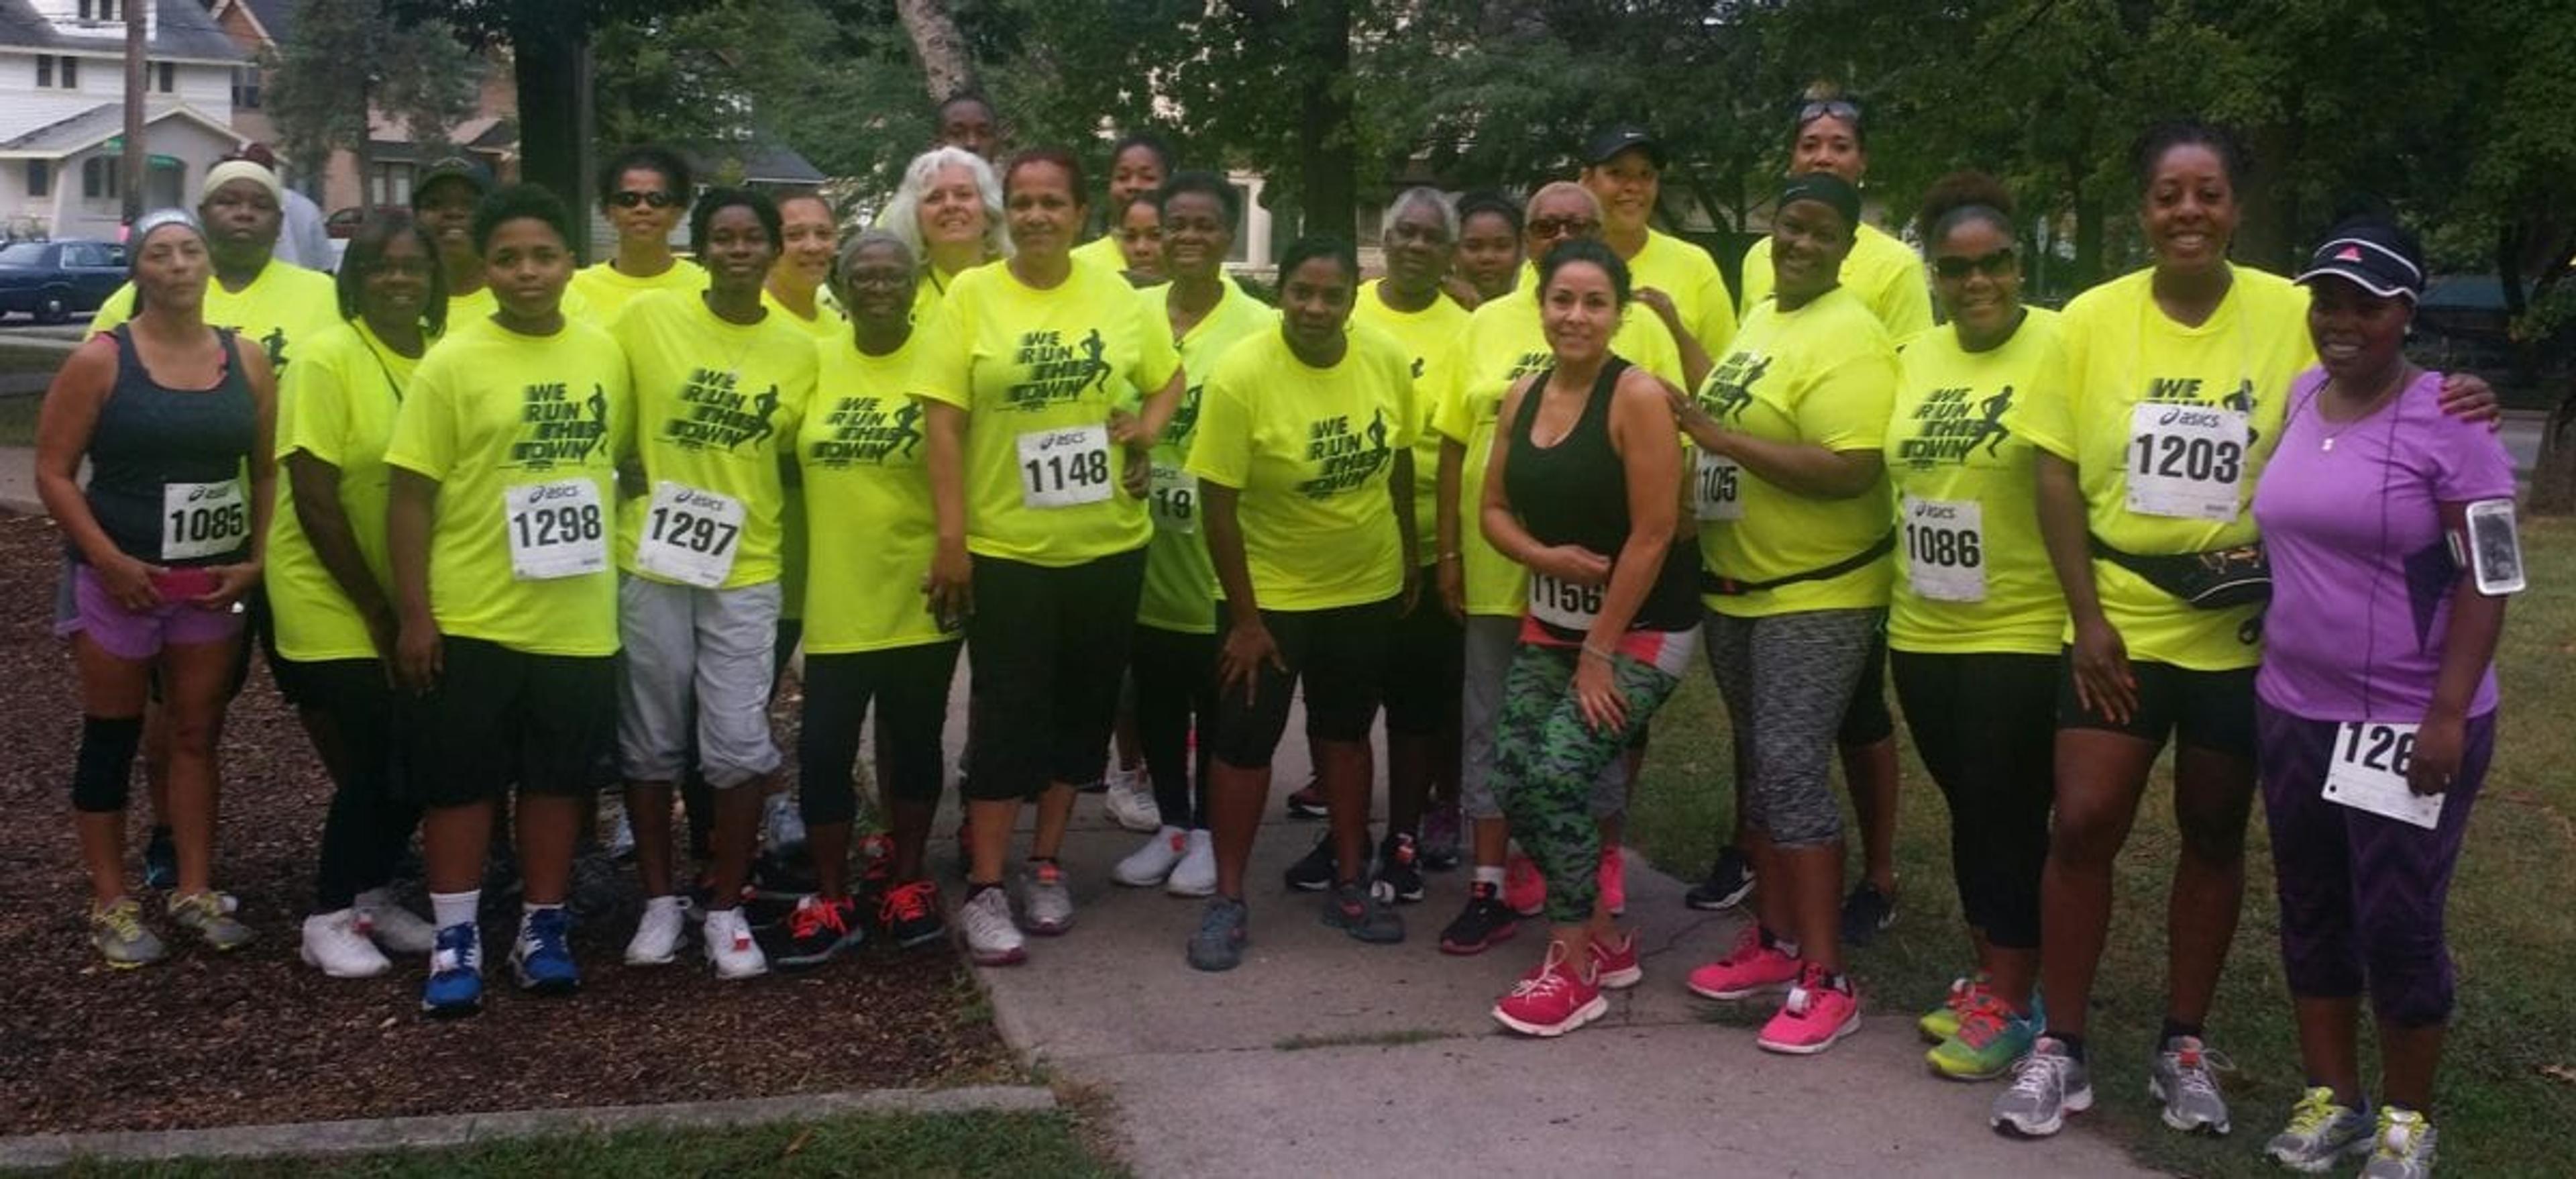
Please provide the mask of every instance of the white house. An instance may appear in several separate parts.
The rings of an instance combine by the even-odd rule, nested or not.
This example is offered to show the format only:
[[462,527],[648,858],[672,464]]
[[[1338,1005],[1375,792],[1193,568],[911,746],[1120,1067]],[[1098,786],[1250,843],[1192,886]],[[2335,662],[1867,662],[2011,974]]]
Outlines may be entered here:
[[147,4],[146,207],[190,205],[207,169],[240,143],[230,125],[236,73],[246,58],[195,0],[0,0],[0,237],[117,237],[126,178],[122,164],[124,22],[128,3]]

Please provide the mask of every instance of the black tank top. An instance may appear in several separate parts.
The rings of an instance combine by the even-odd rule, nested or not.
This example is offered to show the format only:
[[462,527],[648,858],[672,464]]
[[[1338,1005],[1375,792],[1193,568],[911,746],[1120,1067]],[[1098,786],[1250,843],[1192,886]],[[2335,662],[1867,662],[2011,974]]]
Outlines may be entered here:
[[[1504,486],[1513,510],[1534,538],[1547,545],[1574,544],[1616,560],[1631,530],[1624,463],[1611,441],[1607,418],[1617,383],[1630,364],[1614,355],[1604,366],[1573,429],[1553,446],[1540,447],[1531,440],[1534,421],[1553,369],[1542,372],[1531,385],[1512,424]],[[1696,585],[1696,548],[1677,540],[1667,551],[1663,564],[1628,627],[1633,631],[1678,631],[1697,626],[1701,612]],[[1584,633],[1541,619],[1541,626],[1556,636],[1579,641]]]
[[121,553],[167,567],[218,564],[241,560],[249,552],[249,489],[243,466],[256,441],[256,411],[231,330],[216,329],[223,352],[223,377],[210,389],[173,389],[157,383],[140,358],[126,324],[112,330],[118,351],[118,370],[110,395],[100,407],[87,452],[93,473],[84,493],[93,516]]

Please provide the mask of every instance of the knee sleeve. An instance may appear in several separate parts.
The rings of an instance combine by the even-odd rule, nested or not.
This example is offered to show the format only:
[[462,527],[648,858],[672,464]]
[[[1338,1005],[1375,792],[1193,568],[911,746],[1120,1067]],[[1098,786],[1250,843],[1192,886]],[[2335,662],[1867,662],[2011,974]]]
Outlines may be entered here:
[[92,716],[84,719],[82,737],[73,773],[72,798],[75,810],[87,813],[118,813],[126,807],[132,765],[141,741],[143,723],[140,717],[104,718]]

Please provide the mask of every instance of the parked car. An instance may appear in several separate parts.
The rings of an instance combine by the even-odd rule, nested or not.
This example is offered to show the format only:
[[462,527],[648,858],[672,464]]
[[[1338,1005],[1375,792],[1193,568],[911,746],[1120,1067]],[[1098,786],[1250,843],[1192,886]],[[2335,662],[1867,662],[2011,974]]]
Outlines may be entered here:
[[29,313],[42,324],[62,323],[75,314],[94,310],[129,277],[124,247],[114,242],[73,239],[43,242],[17,242],[0,247],[0,313]]
[[[357,206],[348,206],[332,212],[324,219],[325,230],[330,239],[343,240],[354,236],[368,214],[367,210]],[[375,215],[382,216],[391,213],[409,213],[409,207],[400,205],[380,205],[375,208]]]

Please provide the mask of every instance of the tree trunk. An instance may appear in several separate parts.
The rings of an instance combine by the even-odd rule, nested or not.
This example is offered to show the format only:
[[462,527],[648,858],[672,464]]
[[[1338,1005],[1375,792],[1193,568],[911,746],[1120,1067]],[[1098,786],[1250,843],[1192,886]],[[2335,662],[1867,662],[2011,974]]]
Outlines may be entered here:
[[931,102],[939,103],[975,85],[975,72],[965,39],[944,0],[897,0],[896,7],[901,21],[921,61]]
[[559,196],[573,212],[571,246],[577,257],[587,258],[590,194],[590,123],[588,35],[577,22],[532,22],[515,42],[515,76],[519,114],[522,181],[541,185]]
[[2074,185],[2075,249],[2072,280],[2068,286],[2069,292],[2081,292],[2102,281],[2105,267],[2105,211],[2101,200],[2087,194],[2080,175]]
[[147,11],[140,0],[129,0],[125,8],[123,127],[122,161],[120,166],[123,223],[130,226],[144,214],[149,162],[146,139],[147,47]]
[[2567,392],[2545,423],[2525,505],[2526,513],[2535,516],[2559,516],[2576,514],[2576,379],[2571,379]]
[[1302,117],[1299,130],[1301,232],[1328,234],[1351,241],[1356,231],[1355,181],[1358,164],[1353,105],[1346,83],[1350,66],[1350,0],[1322,0],[1296,13],[1306,23],[1307,52],[1304,56],[1305,79],[1301,87]]

